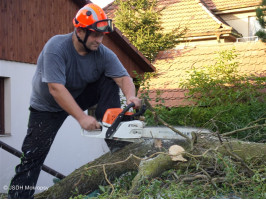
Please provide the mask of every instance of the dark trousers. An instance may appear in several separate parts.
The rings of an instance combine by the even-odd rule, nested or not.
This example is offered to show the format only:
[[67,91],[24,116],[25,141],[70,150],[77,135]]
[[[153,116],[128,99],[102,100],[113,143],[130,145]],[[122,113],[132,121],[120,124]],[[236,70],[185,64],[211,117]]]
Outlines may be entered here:
[[[30,107],[30,114],[27,133],[22,146],[23,155],[21,159],[21,163],[15,167],[16,175],[12,178],[8,194],[8,198],[24,198],[22,199],[32,198],[35,191],[35,187],[43,164],[58,131],[68,115],[65,111],[57,112],[48,112],[38,111]],[[107,108],[116,108],[121,106],[120,104],[119,89],[115,82],[112,79],[102,76],[100,80],[88,85],[87,87],[80,96],[76,98],[76,101],[83,110],[85,110],[97,104],[97,107],[95,113],[97,120],[101,120]]]

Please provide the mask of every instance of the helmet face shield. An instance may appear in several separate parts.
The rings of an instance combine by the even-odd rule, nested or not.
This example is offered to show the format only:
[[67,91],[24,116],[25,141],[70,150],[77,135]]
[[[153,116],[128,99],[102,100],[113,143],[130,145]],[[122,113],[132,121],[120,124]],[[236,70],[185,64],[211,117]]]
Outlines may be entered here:
[[94,31],[108,33],[113,32],[113,27],[112,20],[110,19],[104,19],[106,20],[101,20],[96,22],[93,24],[86,27],[86,28],[94,30]]

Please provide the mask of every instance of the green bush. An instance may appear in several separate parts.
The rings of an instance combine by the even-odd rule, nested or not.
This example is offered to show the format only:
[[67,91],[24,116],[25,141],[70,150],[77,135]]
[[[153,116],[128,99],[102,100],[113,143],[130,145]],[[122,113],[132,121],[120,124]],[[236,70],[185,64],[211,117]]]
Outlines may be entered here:
[[189,98],[199,106],[208,106],[229,105],[236,102],[241,103],[247,103],[255,101],[258,101],[259,98],[265,100],[265,94],[262,94],[259,90],[264,88],[265,86],[266,77],[258,77],[254,75],[240,75],[238,70],[239,66],[239,62],[235,61],[238,55],[234,49],[230,50],[220,51],[216,58],[216,62],[214,65],[206,66],[202,66],[202,68],[193,68],[191,72],[188,72],[190,77],[186,80],[182,80],[181,87],[189,90],[188,94]]
[[[255,125],[254,121],[261,119],[263,119],[255,123],[260,124],[265,123],[266,111],[266,104],[262,102],[258,102],[244,103],[238,104],[224,105],[209,107],[179,107],[175,108],[157,107],[156,110],[160,117],[168,123],[172,125],[181,126],[190,126],[203,127],[208,128],[214,131],[217,129],[213,122],[217,125],[220,133],[224,133],[249,126]],[[266,134],[265,128],[259,128],[240,132],[234,135],[236,137],[240,139],[245,138],[250,141],[256,141],[265,142],[265,132]],[[151,111],[146,111],[145,117],[148,125],[155,125],[158,123],[154,121]]]

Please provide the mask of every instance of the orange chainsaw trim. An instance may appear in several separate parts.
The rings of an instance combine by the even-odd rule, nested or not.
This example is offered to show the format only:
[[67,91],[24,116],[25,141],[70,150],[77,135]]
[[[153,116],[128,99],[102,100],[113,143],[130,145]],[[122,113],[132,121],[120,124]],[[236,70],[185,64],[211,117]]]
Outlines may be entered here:
[[[120,108],[109,108],[111,109],[107,109],[103,117],[102,123],[103,122],[111,125],[122,111],[124,111]],[[135,113],[130,112],[126,112],[125,115],[132,115]]]

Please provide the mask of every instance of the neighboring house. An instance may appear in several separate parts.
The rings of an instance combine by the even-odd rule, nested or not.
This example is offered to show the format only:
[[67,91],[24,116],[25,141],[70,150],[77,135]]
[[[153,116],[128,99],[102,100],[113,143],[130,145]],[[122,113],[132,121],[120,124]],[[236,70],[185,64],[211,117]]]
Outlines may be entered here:
[[[266,45],[258,40],[254,35],[257,31],[261,28],[256,20],[256,14],[255,10],[260,4],[262,0],[168,0],[158,0],[158,9],[163,9],[161,18],[162,26],[166,33],[177,27],[184,28],[188,28],[185,37],[180,39],[181,43],[174,48],[159,53],[153,64],[156,68],[156,76],[150,80],[149,85],[151,101],[153,105],[157,104],[156,100],[158,89],[160,92],[160,97],[165,100],[164,106],[175,107],[191,104],[186,99],[184,90],[180,89],[180,81],[188,77],[188,72],[192,67],[200,67],[213,64],[218,51],[225,50],[230,50],[234,47],[239,55],[236,61],[239,61],[239,69],[240,73],[250,74],[252,73],[261,76],[266,76]],[[109,16],[114,16],[116,7],[113,3],[104,8],[109,14]]]
[[[90,1],[80,0],[47,0],[43,1],[35,0],[1,0],[0,5],[1,9],[0,14],[1,27],[0,32],[1,43],[0,50],[0,140],[21,151],[21,146],[27,130],[29,100],[31,92],[31,80],[36,68],[36,64],[38,56],[47,40],[54,35],[59,34],[65,34],[73,31],[72,21],[78,9]],[[45,162],[46,165],[63,174],[67,175],[84,164],[98,157],[109,150],[103,140],[95,139],[91,139],[81,136],[81,129],[78,123],[71,117],[68,118],[58,133],[50,152]],[[114,32],[105,36],[103,43],[115,52],[130,74],[134,78],[133,70],[142,73],[149,71],[154,71],[154,67],[143,56],[121,33],[116,27]],[[14,174],[14,168],[20,162],[19,158],[14,156],[0,148],[0,193],[8,192],[5,187],[9,185],[11,179]],[[53,185],[52,176],[42,171],[37,185],[41,187],[35,192],[41,192],[41,190]]]

